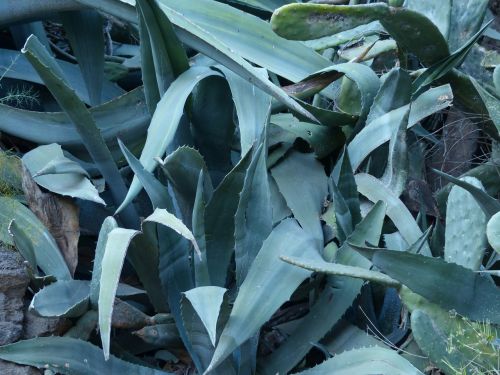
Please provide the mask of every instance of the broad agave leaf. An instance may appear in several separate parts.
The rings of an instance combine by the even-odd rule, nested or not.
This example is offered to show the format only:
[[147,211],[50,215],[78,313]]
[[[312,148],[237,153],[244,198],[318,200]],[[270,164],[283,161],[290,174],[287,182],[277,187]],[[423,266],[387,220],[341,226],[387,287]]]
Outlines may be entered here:
[[101,272],[98,303],[99,317],[99,326],[102,345],[105,359],[108,360],[110,355],[111,320],[115,298],[120,276],[128,248],[132,240],[139,232],[134,230],[119,228],[114,228],[108,233],[101,268],[107,272]]
[[291,3],[296,1],[292,0],[226,0],[226,2],[239,4],[249,6],[258,9],[266,11],[271,12],[277,8],[286,4]]
[[89,282],[80,280],[60,280],[45,287],[35,294],[30,305],[30,309],[35,310],[38,315],[45,317],[62,317],[75,318],[83,315],[89,309]]
[[498,103],[500,99],[492,95],[481,86],[474,78],[470,77],[470,79],[475,88],[476,89],[486,108],[489,116],[491,120],[495,126],[498,133],[500,133],[500,111]]
[[[323,243],[323,233],[320,220],[320,216],[327,193],[327,178],[323,166],[315,159],[313,154],[301,154],[297,152],[291,152],[286,159],[285,159],[271,170],[272,175],[276,182],[280,191],[283,195],[294,216],[301,225],[316,241],[319,249]],[[297,171],[301,171],[300,175]]]
[[388,375],[423,375],[423,373],[416,368],[407,360],[401,356],[394,350],[374,347],[369,348],[355,349],[336,355],[332,358],[313,368],[297,373],[300,375],[326,375],[330,374],[347,375],[355,373],[359,375],[369,375],[374,373]]
[[[101,204],[105,205],[104,201],[99,195],[98,191],[89,179],[86,171],[77,163],[65,157],[60,146],[56,144],[52,144],[37,147],[25,154],[22,159],[24,164],[29,171],[36,183],[50,191],[59,194],[92,201]],[[65,168],[62,170],[57,170],[61,168]]]
[[[100,133],[90,112],[72,90],[64,78],[62,71],[53,58],[34,35],[29,37],[22,51],[39,74],[43,79],[45,83],[60,105],[74,124],[87,150],[108,184],[115,203],[121,202],[126,195],[127,189],[109,150]],[[125,223],[131,227],[136,227],[138,224],[138,218],[134,208],[130,207],[122,218]]]
[[279,259],[280,255],[295,255],[299,253],[308,254],[312,259],[320,257],[315,241],[292,219],[288,219],[279,224],[271,233],[264,243],[257,256],[252,264],[247,276],[240,288],[228,320],[220,337],[213,357],[207,372],[213,370],[239,346],[252,337],[280,306],[289,299],[293,291],[309,276],[310,272],[286,264]]
[[468,269],[453,263],[448,263],[442,259],[404,252],[373,248],[351,244],[358,252],[371,259],[374,266],[378,267],[381,271],[405,285],[411,290],[446,310],[455,310],[458,314],[476,321],[488,321],[494,324],[499,324],[500,320],[498,313],[500,306],[500,297],[499,288],[487,277]]
[[193,206],[192,223],[192,231],[200,249],[201,257],[194,259],[194,264],[195,284],[197,287],[204,286],[210,286],[211,284],[207,261],[205,227],[206,192],[205,185],[205,175],[203,170],[200,170],[197,186],[196,194]]
[[[316,302],[310,309],[309,313],[303,318],[301,323],[283,344],[271,354],[266,359],[260,366],[259,373],[270,375],[288,371],[294,368],[310,350],[315,342],[319,342],[343,316],[359,294],[364,281],[348,277],[339,276],[328,279],[326,287],[320,294]],[[371,242],[378,243],[380,239],[386,208],[382,202],[378,202],[360,223],[356,227],[348,240],[357,243]],[[361,267],[367,269],[371,267],[371,263],[358,254],[349,247],[346,241],[339,250],[336,257],[336,262],[343,265],[355,267]],[[306,255],[309,261],[314,261],[315,259]]]
[[350,29],[374,21],[379,21],[402,48],[413,53],[426,65],[432,64],[448,56],[449,52],[446,40],[433,22],[423,15],[407,8],[400,8],[390,7],[382,3],[364,5],[340,5],[318,4],[290,4],[276,10],[273,15],[271,21],[272,27],[279,35],[289,39],[300,40],[315,39]]
[[[409,107],[409,105],[407,105],[391,111],[367,124],[352,140],[348,146],[348,150],[353,170],[357,170],[365,158],[374,150],[381,145],[390,140],[393,130],[394,124],[399,124]],[[408,121],[408,127],[410,128],[423,119],[440,110],[449,107],[453,99],[453,94],[450,85],[445,85],[430,89],[418,97],[411,105],[410,113]]]
[[436,25],[445,39],[448,40],[449,33],[450,29],[451,18],[452,4],[455,5],[452,0],[443,0],[438,3],[432,0],[408,0],[405,5],[410,9],[420,13],[424,15]]
[[[37,72],[25,57],[20,52],[6,49],[0,49],[0,75],[6,78],[10,78],[22,80],[44,85],[44,82]],[[87,104],[91,105],[92,101],[88,93],[84,78],[78,66],[70,63],[63,60],[57,59],[57,63],[60,67],[64,75],[64,77],[75,91],[77,96]],[[103,79],[102,84],[101,101],[109,101],[124,94],[124,90],[115,84]]]
[[62,12],[60,15],[66,35],[70,42],[72,50],[78,62],[79,67],[86,86],[91,106],[101,104],[102,100],[102,91],[104,79],[104,39],[102,34],[103,24],[103,18],[96,10],[86,10],[71,12]]
[[235,216],[235,248],[236,278],[238,286],[242,284],[250,268],[264,241],[268,236],[272,229],[272,211],[271,198],[266,161],[266,146],[265,140],[256,151],[247,170],[237,210]]
[[66,337],[40,337],[32,339],[20,341],[16,343],[7,345],[0,347],[0,358],[4,360],[20,364],[27,365],[49,370],[66,375],[122,374],[123,375],[168,375],[169,373],[163,371],[126,362],[114,356],[110,356],[109,360],[105,361],[101,353],[101,349],[87,342],[77,339]]
[[448,39],[448,43],[451,50],[456,50],[461,46],[473,35],[480,29],[484,19],[488,5],[488,0],[453,0],[450,19],[450,30]]
[[67,280],[71,279],[71,275],[62,255],[54,239],[50,233],[39,220],[31,211],[16,200],[6,197],[0,197],[0,225],[2,232],[2,241],[11,245],[15,243],[21,253],[25,256],[28,261],[34,257],[36,264],[47,276],[51,275],[55,277],[59,280]]

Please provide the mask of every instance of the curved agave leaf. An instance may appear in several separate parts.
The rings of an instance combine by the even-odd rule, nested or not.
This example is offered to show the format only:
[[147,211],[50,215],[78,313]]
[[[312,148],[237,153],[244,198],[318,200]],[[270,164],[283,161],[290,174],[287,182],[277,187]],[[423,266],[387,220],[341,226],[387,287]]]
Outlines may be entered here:
[[382,3],[364,5],[338,5],[316,4],[290,4],[276,10],[272,16],[271,23],[274,31],[280,35],[289,39],[300,40],[314,39],[338,33],[374,21],[379,21],[400,46],[413,53],[427,65],[432,64],[448,56],[449,52],[446,40],[433,22],[423,15],[407,8],[400,8],[390,7]]
[[[348,150],[353,170],[357,170],[365,158],[374,150],[381,145],[390,140],[393,130],[394,124],[399,124],[409,106],[407,105],[391,111],[367,124],[352,140],[348,146]],[[445,85],[430,89],[421,95],[412,103],[407,127],[411,127],[426,117],[438,111],[448,107],[451,103],[453,98],[453,94],[450,85]]]
[[[25,57],[17,51],[5,49],[0,49],[0,76],[27,81],[39,84],[45,84],[37,72]],[[64,77],[75,91],[79,98],[89,105],[93,103],[89,95],[84,78],[78,66],[62,60],[56,59],[57,63],[61,68]],[[102,91],[101,96],[103,101],[109,101],[126,93],[119,86],[106,80],[102,80]]]
[[252,337],[280,306],[289,299],[293,291],[309,276],[310,272],[286,264],[279,259],[280,255],[293,255],[304,252],[314,259],[320,256],[314,241],[293,219],[288,219],[279,224],[265,241],[257,256],[252,264],[247,276],[240,288],[231,313],[217,345],[213,358],[206,372],[212,371],[240,345]]
[[122,374],[123,375],[168,375],[169,373],[151,368],[127,362],[112,356],[106,361],[103,357],[100,348],[82,340],[66,337],[40,337],[32,339],[20,341],[16,343],[7,345],[0,347],[0,358],[7,361],[14,362],[19,364],[28,365],[49,370],[66,375]]
[[473,35],[480,29],[484,19],[488,5],[488,0],[453,0],[452,4],[450,22],[450,29],[448,41],[451,50],[456,50],[461,46]]
[[[387,215],[398,229],[405,240],[409,243],[416,243],[422,235],[422,231],[411,214],[406,207],[397,196],[392,193],[380,180],[368,174],[361,173],[354,176],[358,187],[358,191],[372,202],[383,201],[387,204]],[[422,253],[426,255],[431,255],[430,249],[427,243],[425,243],[422,248]]]
[[[51,275],[55,277],[59,280],[67,280],[71,279],[71,275],[62,255],[53,237],[34,214],[27,208],[16,200],[6,197],[0,197],[0,224],[2,239],[3,242],[9,244],[16,244],[22,254],[26,254],[26,259],[32,263],[34,258],[37,264],[47,276]],[[10,234],[13,238],[14,242],[10,236]]]
[[73,318],[81,316],[89,309],[89,282],[80,280],[60,280],[45,287],[35,294],[30,305],[30,309],[35,310],[38,315],[45,317],[64,317]]
[[424,15],[436,25],[445,39],[448,40],[449,33],[451,20],[452,2],[454,7],[455,2],[451,0],[443,0],[439,2],[436,2],[432,0],[408,0],[405,5],[408,8]]
[[296,2],[293,0],[226,0],[226,2],[235,3],[252,7],[262,10],[270,12],[279,7],[289,3]]
[[[355,299],[359,294],[364,281],[348,277],[339,276],[328,278],[326,287],[320,294],[316,302],[311,308],[309,312],[303,319],[301,323],[284,343],[270,355],[266,359],[260,366],[259,372],[268,375],[289,371],[307,354],[315,343],[320,341],[344,315],[346,311],[353,303]],[[379,242],[386,209],[382,202],[378,202],[366,216],[357,226],[349,238],[349,241],[361,244],[367,241],[375,243]],[[343,265],[367,269],[371,267],[371,263],[349,247],[346,241],[337,253],[336,262]],[[308,256],[309,262],[314,259]]]
[[[146,171],[152,172],[156,165],[154,158],[163,156],[168,147],[173,140],[181,118],[184,112],[184,107],[187,99],[197,84],[203,79],[210,76],[219,75],[221,74],[206,67],[192,67],[177,78],[170,86],[158,104],[148,129],[148,135],[143,150],[141,154],[140,161]],[[125,208],[137,195],[141,189],[139,178],[135,175],[126,196],[117,211],[118,213]]]
[[328,374],[349,375],[354,373],[358,375],[382,374],[385,375],[423,375],[423,373],[416,368],[407,360],[401,356],[394,350],[376,347],[370,347],[372,348],[353,349],[337,355],[317,366],[311,369],[300,372],[298,375],[326,375]]
[[[51,144],[37,147],[25,154],[22,159],[24,164],[37,184],[55,193],[91,201],[105,205],[104,201],[99,195],[98,191],[88,178],[87,172],[77,163],[65,157],[59,144]],[[57,171],[58,167],[64,165],[65,171]],[[39,175],[45,169],[45,175]],[[56,169],[52,171],[46,167],[48,167]]]
[[105,272],[101,273],[98,303],[99,317],[99,326],[102,345],[105,359],[108,360],[110,355],[110,341],[112,313],[120,276],[128,248],[132,240],[139,232],[134,230],[119,228],[114,228],[108,234],[101,267]]

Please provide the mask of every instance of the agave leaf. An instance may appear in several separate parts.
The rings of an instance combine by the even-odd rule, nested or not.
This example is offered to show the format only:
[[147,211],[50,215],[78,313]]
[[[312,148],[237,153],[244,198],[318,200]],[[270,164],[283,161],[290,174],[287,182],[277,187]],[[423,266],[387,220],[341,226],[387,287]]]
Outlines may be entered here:
[[423,15],[407,8],[394,8],[382,3],[364,5],[296,4],[290,4],[276,10],[271,19],[271,24],[275,32],[288,39],[301,40],[310,40],[338,33],[374,21],[379,21],[400,46],[406,50],[413,53],[427,65],[432,64],[448,56],[448,46],[445,39],[433,22]]
[[498,133],[500,133],[500,118],[499,99],[492,95],[487,91],[474,79],[471,76],[470,79],[482,100],[487,110],[489,117],[496,127]]
[[209,336],[213,346],[215,347],[217,336],[217,324],[226,289],[212,286],[206,286],[204,287],[200,287],[184,292],[184,295],[198,315],[202,322]]
[[[334,231],[334,236],[338,238],[342,242],[346,240],[353,230],[353,219],[349,207],[346,202],[337,185],[329,180],[329,190],[332,201],[329,205],[326,212],[322,214],[322,218]],[[332,219],[328,219],[329,215],[332,215]],[[356,188],[356,193],[358,194]]]
[[[146,171],[152,172],[156,165],[154,157],[162,157],[170,144],[173,140],[183,113],[185,104],[188,97],[196,85],[203,79],[210,76],[220,74],[206,67],[192,67],[177,78],[170,86],[158,104],[148,129],[148,135],[141,155],[140,160]],[[134,177],[125,199],[117,210],[118,213],[127,206],[137,195],[141,189],[138,177]]]
[[[26,57],[17,51],[5,49],[0,49],[0,76],[27,81],[39,84],[45,84],[41,77],[26,58]],[[60,66],[65,78],[70,86],[75,90],[76,94],[81,100],[90,105],[92,102],[89,95],[84,78],[78,66],[62,60],[57,59],[57,64]],[[126,93],[119,86],[106,80],[102,80],[102,101],[108,101]]]
[[456,50],[468,40],[473,35],[481,28],[488,5],[488,0],[453,0],[452,5],[450,21],[450,29],[448,41],[451,50]]
[[192,223],[192,228],[193,234],[200,249],[201,257],[194,259],[194,263],[195,285],[198,287],[211,285],[209,272],[207,262],[205,229],[205,211],[206,205],[205,196],[206,194],[204,184],[205,186],[205,175],[202,169],[200,171],[197,186],[196,194],[193,206]]
[[150,368],[127,362],[112,356],[106,361],[103,357],[100,348],[82,340],[66,337],[40,337],[32,339],[20,341],[16,343],[0,347],[0,358],[4,360],[20,364],[27,365],[49,370],[66,375],[81,375],[110,374],[117,373],[125,375],[166,375],[170,373]]
[[424,15],[436,25],[445,39],[448,39],[449,32],[451,19],[451,15],[452,5],[453,1],[449,0],[444,0],[437,3],[431,0],[408,0],[405,6],[410,9],[420,13]]
[[128,164],[146,191],[151,201],[153,208],[167,208],[170,204],[170,200],[167,196],[168,194],[167,187],[157,180],[152,173],[145,171],[142,165],[139,161],[126,147],[119,139],[118,141],[121,149],[126,159]]
[[252,7],[262,10],[270,12],[279,7],[289,3],[296,2],[293,0],[227,0],[227,2],[231,2]]
[[[374,150],[381,145],[390,140],[394,125],[400,123],[409,106],[407,105],[394,110],[374,120],[363,128],[352,140],[348,146],[348,150],[353,170],[357,169],[365,158]],[[413,126],[426,117],[449,106],[453,98],[453,94],[449,85],[446,85],[430,89],[421,95],[412,103],[408,123],[409,128]]]
[[[272,175],[276,182],[280,191],[283,195],[294,216],[301,225],[316,241],[319,249],[323,244],[323,233],[320,220],[320,216],[327,193],[327,178],[323,166],[316,160],[312,154],[301,154],[297,152],[291,152],[286,159],[276,166],[271,171]],[[296,172],[300,170],[300,175]]]
[[462,46],[449,56],[431,66],[413,82],[412,89],[414,97],[418,96],[423,91],[426,86],[444,76],[453,69],[459,66],[463,61],[471,49],[492,21],[487,23]]
[[500,96],[500,65],[497,65],[495,69],[494,70],[493,77],[493,81],[496,91],[497,96]]
[[301,375],[325,375],[334,373],[340,375],[346,375],[354,373],[361,375],[367,375],[375,373],[379,374],[404,375],[423,375],[423,373],[416,368],[408,361],[393,350],[384,348],[374,347],[369,348],[355,349],[339,354],[315,367],[298,373]]
[[[6,197],[0,197],[0,226],[2,230],[2,242],[13,245],[15,243],[21,253],[27,255],[26,259],[32,263],[34,257],[36,264],[47,276],[51,275],[55,277],[59,280],[67,280],[71,279],[71,275],[62,255],[53,237],[34,214],[27,208],[16,200]],[[10,225],[10,234],[13,236],[14,242],[10,236],[8,228]]]
[[[238,123],[240,136],[241,154],[245,155],[246,153],[259,138],[268,120],[270,114],[271,100],[271,96],[261,90],[237,75],[225,67],[219,66],[218,69],[220,69],[226,78],[231,90],[238,117]],[[255,68],[256,74],[261,75],[263,79],[267,79],[267,70],[262,68]],[[248,105],[251,101],[252,105]]]
[[205,199],[208,200],[211,196],[213,188],[210,178],[208,175],[208,169],[202,156],[197,150],[192,148],[183,146],[179,148],[169,155],[160,163],[161,167],[174,191],[184,221],[189,222],[194,208],[193,207],[196,195],[196,187],[200,171],[203,171],[205,176],[204,183],[204,189],[206,189],[206,194]]
[[250,268],[264,241],[268,236],[272,229],[272,212],[271,197],[266,164],[266,143],[265,140],[256,151],[247,170],[238,206],[235,217],[235,252],[236,274],[237,284],[240,286],[244,280]]
[[[22,51],[42,77],[51,92],[74,124],[87,150],[108,184],[115,203],[122,201],[126,194],[127,189],[116,165],[99,131],[91,114],[85,106],[76,95],[65,80],[60,68],[53,58],[41,44],[35,36],[31,36],[27,41]],[[130,207],[122,218],[126,224],[132,227],[137,226],[138,217],[133,207]]]
[[30,304],[30,309],[35,310],[38,315],[45,317],[63,317],[74,318],[82,316],[89,309],[89,282],[80,280],[60,280],[45,287],[35,294]]
[[198,149],[206,162],[211,179],[216,187],[224,177],[232,169],[231,155],[231,151],[235,131],[234,112],[233,102],[230,89],[225,79],[219,76],[204,79],[196,88],[191,96],[190,107],[190,112],[191,132],[194,146]]
[[356,185],[352,168],[347,150],[345,147],[335,166],[330,177],[338,188],[341,197],[348,207],[352,221],[353,226],[357,225],[361,220],[360,204],[358,191]]
[[110,345],[111,323],[113,307],[120,276],[128,248],[132,240],[139,232],[134,230],[119,228],[114,228],[108,233],[101,268],[106,273],[101,273],[99,295],[98,302],[100,335],[105,359],[108,360],[110,355]]
[[[422,236],[422,232],[412,215],[398,197],[389,190],[381,181],[370,175],[362,173],[355,175],[356,183],[358,187],[358,191],[372,202],[383,201],[387,204],[387,215],[398,229],[405,240],[409,243],[415,243]],[[422,254],[429,255],[431,254],[430,249],[427,243],[425,243],[422,248]]]
[[[55,193],[91,201],[105,205],[104,201],[99,195],[98,191],[88,178],[86,171],[75,162],[65,157],[59,144],[51,144],[37,147],[25,154],[22,159],[24,164],[37,184]],[[65,170],[58,170],[59,166],[64,166]],[[41,176],[40,172],[45,172]],[[54,168],[51,170],[46,167]]]
[[372,60],[380,55],[397,49],[397,45],[395,41],[391,39],[379,40],[375,36],[375,39],[372,43],[371,39],[367,39],[359,45],[341,50],[338,53],[340,58],[348,61],[355,60],[361,62]]
[[344,142],[344,137],[340,128],[335,126],[327,126],[315,124],[308,122],[303,122],[294,117],[292,114],[282,113],[271,116],[271,123],[303,139],[309,143],[314,150],[317,157],[320,158],[324,158],[339,147]]
[[392,287],[399,287],[401,284],[397,281],[380,272],[369,270],[365,268],[358,267],[321,261],[314,261],[300,257],[291,257],[281,256],[280,258],[284,261],[295,266],[316,272],[340,276],[346,276],[360,279],[383,284],[384,285]]
[[[77,151],[81,152],[84,148],[80,137],[74,125],[64,112],[40,112],[24,110],[0,104],[0,130],[20,138],[39,144],[59,143],[64,149],[73,152]],[[141,138],[149,123],[150,117],[145,106],[143,88],[138,88],[103,105],[89,109],[104,139],[111,149],[116,145],[116,139],[118,135],[128,144],[137,143],[137,139]],[[43,129],[43,131],[32,131],[36,128]]]
[[[442,259],[404,252],[386,250],[351,244],[357,251],[371,259],[374,266],[378,267],[381,271],[405,285],[414,292],[447,310],[454,310],[462,316],[479,321],[488,321],[494,324],[499,324],[500,320],[498,313],[500,306],[500,294],[497,286],[488,278],[454,263],[448,263]],[[456,293],[457,289],[461,293]]]
[[320,256],[315,242],[293,219],[288,219],[279,224],[265,241],[257,256],[252,264],[247,276],[241,286],[229,318],[217,345],[215,352],[207,372],[213,370],[240,345],[253,336],[280,306],[289,299],[293,291],[309,276],[310,272],[286,264],[279,259],[280,254],[292,256],[299,253],[307,254],[314,259]]
[[445,173],[435,169],[433,169],[434,172],[448,181],[468,191],[476,200],[483,210],[485,214],[487,219],[489,219],[498,212],[500,211],[500,203],[495,199],[489,195],[483,190],[466,182]]
[[195,250],[201,259],[201,253],[197,243],[192,233],[183,223],[183,222],[176,217],[165,209],[161,209],[157,208],[153,213],[144,220],[146,222],[154,222],[160,224],[169,228],[175,231],[191,242]]
[[[342,317],[358,295],[364,282],[358,279],[340,276],[328,278],[326,287],[320,294],[316,302],[311,308],[309,312],[303,319],[301,323],[281,346],[268,356],[259,369],[259,373],[270,375],[291,370],[312,348],[313,344],[320,341]],[[386,207],[382,202],[378,202],[367,215],[356,227],[349,240],[358,243],[368,242],[379,243]],[[346,241],[337,254],[336,261],[340,264],[355,267],[361,267],[367,269],[371,267],[371,263],[351,249]],[[312,257],[307,260],[314,260]]]
[[92,309],[97,310],[98,308],[98,301],[99,297],[100,283],[102,271],[102,262],[109,233],[114,229],[119,227],[116,221],[111,215],[104,220],[100,229],[95,251],[94,262],[92,273],[92,278],[90,284],[90,302]]
[[243,189],[246,171],[251,161],[251,149],[228,174],[214,192],[212,197],[206,206],[204,219],[205,223],[206,247],[207,263],[210,274],[210,280],[214,286],[224,286],[226,281],[228,269],[234,251],[235,241],[235,217],[238,207],[240,199],[240,194]]
[[73,53],[76,58],[86,86],[91,106],[101,104],[102,96],[102,90],[104,79],[104,40],[102,31],[103,27],[103,18],[96,10],[83,10],[72,12],[64,12],[60,14],[66,35],[70,42]]

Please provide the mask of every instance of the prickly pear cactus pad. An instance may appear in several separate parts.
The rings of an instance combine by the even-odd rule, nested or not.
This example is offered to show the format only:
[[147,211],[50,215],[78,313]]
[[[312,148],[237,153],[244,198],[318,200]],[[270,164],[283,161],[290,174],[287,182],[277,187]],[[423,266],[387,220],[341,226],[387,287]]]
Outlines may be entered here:
[[486,232],[488,240],[490,245],[496,252],[500,253],[500,212],[496,214],[489,220],[489,221],[487,225]]

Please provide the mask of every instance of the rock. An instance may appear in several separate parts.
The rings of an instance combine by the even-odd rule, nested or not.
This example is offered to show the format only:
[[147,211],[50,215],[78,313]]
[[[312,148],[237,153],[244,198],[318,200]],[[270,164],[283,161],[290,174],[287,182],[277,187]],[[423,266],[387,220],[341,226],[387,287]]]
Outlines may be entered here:
[[26,306],[26,311],[25,315],[24,326],[23,339],[28,339],[38,337],[53,336],[51,335],[61,336],[71,327],[71,323],[68,319],[62,318],[53,318],[43,317],[37,316],[33,311],[29,311]]
[[21,256],[16,252],[0,246],[0,345],[4,345],[8,343],[15,342],[21,338],[23,329],[23,320],[24,316],[23,311],[23,298],[29,282],[29,278],[22,260]]

